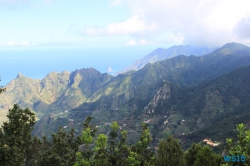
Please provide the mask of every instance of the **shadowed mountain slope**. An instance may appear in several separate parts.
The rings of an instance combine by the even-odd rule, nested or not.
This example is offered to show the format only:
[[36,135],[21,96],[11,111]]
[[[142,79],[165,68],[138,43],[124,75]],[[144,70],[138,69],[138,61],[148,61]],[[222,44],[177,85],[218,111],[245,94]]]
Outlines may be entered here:
[[119,122],[119,125],[124,125],[131,131],[130,140],[137,137],[137,132],[140,128],[141,121],[145,121],[149,126],[151,133],[156,140],[169,134],[173,134],[177,137],[197,132],[205,127],[218,123],[234,115],[241,116],[241,112],[236,110],[243,110],[249,103],[249,75],[248,77],[250,61],[250,48],[241,44],[233,43],[229,43],[211,53],[204,56],[188,56],[180,55],[173,58],[146,65],[140,70],[117,75],[116,77],[106,74],[102,74],[93,68],[77,70],[71,73],[67,72],[57,73],[50,73],[42,80],[33,80],[20,75],[6,86],[7,90],[0,96],[1,110],[6,112],[7,108],[17,103],[24,107],[29,107],[37,113],[40,119],[37,123],[34,133],[38,135],[46,135],[56,130],[60,126],[67,128],[73,127],[79,130],[81,124],[86,116],[91,115],[95,117],[94,122],[104,127],[100,131],[107,132],[104,124],[115,120]]
[[167,49],[163,48],[159,48],[155,50],[149,54],[140,59],[136,61],[132,64],[123,70],[123,71],[117,73],[119,74],[127,72],[131,70],[135,70],[136,71],[143,68],[146,64],[150,63],[154,63],[158,61],[169,59],[179,55],[184,55],[188,56],[191,55],[200,56],[211,53],[215,48],[199,47],[195,47],[188,45],[181,45],[177,46],[173,46]]

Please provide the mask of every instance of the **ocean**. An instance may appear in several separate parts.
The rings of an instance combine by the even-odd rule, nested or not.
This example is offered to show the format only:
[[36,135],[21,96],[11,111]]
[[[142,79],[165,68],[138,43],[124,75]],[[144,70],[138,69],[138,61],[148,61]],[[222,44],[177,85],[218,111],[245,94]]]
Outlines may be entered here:
[[7,84],[19,74],[17,73],[22,73],[24,76],[36,79],[36,78],[41,79],[51,72],[61,72],[65,70],[72,72],[77,69],[87,68],[92,67],[99,71],[103,73],[108,71],[107,70],[110,66],[115,73],[122,70],[131,64],[136,60],[139,59],[153,51],[156,48],[144,47],[115,47],[113,48],[69,48],[57,49],[53,48],[35,49],[10,49],[0,50],[0,62],[1,60],[0,69],[1,80],[0,85],[4,86]]

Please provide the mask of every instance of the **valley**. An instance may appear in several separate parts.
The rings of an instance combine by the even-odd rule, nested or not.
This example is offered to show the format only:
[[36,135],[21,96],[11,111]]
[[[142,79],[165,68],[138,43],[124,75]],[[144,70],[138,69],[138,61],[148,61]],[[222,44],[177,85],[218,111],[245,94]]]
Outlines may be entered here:
[[128,142],[132,144],[138,140],[140,135],[142,122],[146,123],[153,138],[153,146],[156,146],[160,139],[169,135],[173,135],[180,140],[183,148],[189,147],[192,142],[202,142],[206,137],[222,143],[217,148],[221,150],[225,143],[225,138],[233,136],[232,132],[229,128],[234,128],[235,122],[247,124],[249,115],[250,95],[250,80],[249,75],[250,67],[250,48],[241,44],[235,43],[229,43],[208,54],[201,56],[188,56],[180,55],[153,63],[149,63],[139,70],[120,74],[116,76],[112,76],[106,73],[101,73],[93,68],[81,69],[73,72],[49,73],[43,80],[35,80],[26,77],[20,74],[6,86],[7,90],[0,97],[0,107],[2,122],[10,106],[16,103],[22,107],[28,107],[36,113],[37,117],[37,121],[33,134],[42,137],[56,131],[61,125],[67,132],[72,128],[76,128],[76,133],[80,134],[83,121],[86,116],[93,116],[93,123],[97,125],[99,133],[109,133],[109,124],[114,121],[118,123],[121,130],[128,130]]
[[239,165],[250,166],[250,20],[250,1],[215,0],[211,1],[155,0],[108,0],[104,1],[30,0],[0,0],[0,34],[0,166],[234,166]]

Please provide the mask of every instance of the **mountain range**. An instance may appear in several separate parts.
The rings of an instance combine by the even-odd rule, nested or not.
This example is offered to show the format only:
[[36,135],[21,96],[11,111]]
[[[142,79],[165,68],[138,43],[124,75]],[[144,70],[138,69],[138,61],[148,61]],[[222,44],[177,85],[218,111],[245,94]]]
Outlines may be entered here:
[[22,107],[28,107],[36,112],[38,120],[33,134],[40,136],[46,135],[57,130],[59,126],[63,126],[67,130],[73,126],[79,134],[82,122],[86,116],[94,116],[93,122],[99,126],[99,132],[107,133],[109,130],[108,126],[110,122],[117,121],[120,127],[129,131],[129,140],[131,143],[139,138],[141,121],[147,123],[155,143],[161,138],[170,134],[174,135],[182,140],[182,145],[186,146],[194,141],[199,142],[208,137],[221,142],[228,136],[232,136],[235,123],[248,123],[250,116],[249,112],[250,100],[250,80],[249,76],[250,66],[250,48],[244,45],[236,43],[228,43],[208,54],[201,56],[197,56],[193,55],[189,56],[181,55],[171,58],[153,63],[149,63],[141,69],[137,71],[132,71],[114,76],[105,73],[103,74],[92,68],[77,70],[73,72],[51,73],[41,80],[35,80],[28,78],[20,74],[6,86],[7,90],[0,97],[1,116],[3,120],[8,110],[15,102]]
[[167,49],[163,48],[159,48],[155,50],[147,55],[140,59],[139,59],[129,66],[123,70],[117,73],[118,74],[124,73],[130,71],[130,70],[134,70],[136,71],[142,68],[147,64],[150,63],[154,63],[158,61],[165,60],[180,55],[185,55],[187,56],[192,55],[201,56],[210,53],[215,50],[215,48],[201,47],[194,47],[190,45],[179,45],[177,46],[173,46]]

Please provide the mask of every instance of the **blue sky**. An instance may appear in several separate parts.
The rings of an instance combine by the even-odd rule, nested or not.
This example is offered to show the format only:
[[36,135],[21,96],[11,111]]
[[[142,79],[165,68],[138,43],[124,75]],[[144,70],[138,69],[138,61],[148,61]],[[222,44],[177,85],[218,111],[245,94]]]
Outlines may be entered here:
[[1,70],[1,85],[6,85],[20,73],[27,77],[41,79],[49,73],[52,72],[61,72],[65,70],[69,71],[73,71],[77,69],[93,67],[97,70],[103,73],[106,72],[109,65],[113,70],[114,73],[120,71],[129,65],[136,59],[142,57],[154,48],[147,48],[147,49],[139,47],[128,48],[128,47],[103,47],[95,49],[89,48],[49,48],[45,49],[41,48],[33,49],[22,49],[4,50],[0,50],[1,64],[0,68]]
[[[101,71],[105,70],[106,66],[111,66],[115,70],[119,70],[126,67],[135,60],[140,58],[150,52],[159,47],[169,47],[173,45],[186,44],[211,47],[220,46],[228,42],[238,42],[250,46],[250,0],[193,0],[189,1],[177,0],[96,0],[91,1],[85,0],[0,0],[0,58],[4,60],[4,65],[0,65],[0,72],[2,76],[2,80],[1,84],[5,85],[9,81],[15,77],[17,73],[21,72],[28,77],[41,77],[50,71],[72,70],[91,66]],[[72,60],[73,56],[78,57],[78,61],[85,61],[81,64]],[[14,68],[9,67],[14,63],[20,63],[26,65],[18,65]],[[56,57],[57,63],[52,61],[53,57]],[[51,64],[46,64],[46,60],[50,60]],[[32,66],[36,70],[29,70]]]

